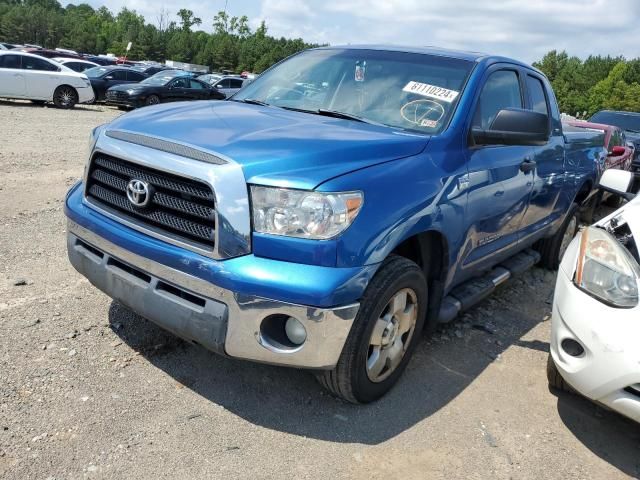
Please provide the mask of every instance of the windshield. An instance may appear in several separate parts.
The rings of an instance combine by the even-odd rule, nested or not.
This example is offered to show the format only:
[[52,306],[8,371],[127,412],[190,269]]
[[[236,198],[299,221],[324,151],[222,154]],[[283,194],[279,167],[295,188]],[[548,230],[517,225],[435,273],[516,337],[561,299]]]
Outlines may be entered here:
[[459,98],[459,94],[474,64],[464,60],[423,54],[357,49],[321,49],[307,51],[292,57],[264,73],[232,98],[236,101],[251,100],[275,106],[317,113],[324,110],[348,114],[369,122],[431,134],[438,133],[445,128]]
[[603,124],[616,126],[624,130],[636,132],[640,132],[640,115],[634,115],[617,112],[598,112],[591,117],[590,122]]
[[166,85],[170,81],[180,75],[163,75],[159,73],[140,82],[142,84],[160,86]]
[[88,77],[91,78],[98,78],[102,76],[107,72],[109,71],[109,68],[101,67],[96,67],[85,70],[83,73]]

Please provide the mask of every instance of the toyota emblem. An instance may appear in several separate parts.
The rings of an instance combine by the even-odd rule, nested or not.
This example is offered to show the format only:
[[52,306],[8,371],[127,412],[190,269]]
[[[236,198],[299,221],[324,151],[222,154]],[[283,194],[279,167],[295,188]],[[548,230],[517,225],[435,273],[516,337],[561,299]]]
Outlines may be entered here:
[[148,205],[151,199],[151,191],[149,185],[145,182],[141,180],[136,179],[132,179],[128,184],[126,189],[127,197],[132,204],[137,207],[144,207]]

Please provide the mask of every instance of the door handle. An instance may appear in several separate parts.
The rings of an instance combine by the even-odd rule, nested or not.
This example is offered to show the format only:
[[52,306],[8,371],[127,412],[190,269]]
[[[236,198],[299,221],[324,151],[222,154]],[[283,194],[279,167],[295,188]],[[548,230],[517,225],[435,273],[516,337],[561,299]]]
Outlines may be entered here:
[[523,173],[527,173],[535,169],[537,165],[536,161],[535,161],[528,157],[526,157],[522,163],[520,165],[520,169]]

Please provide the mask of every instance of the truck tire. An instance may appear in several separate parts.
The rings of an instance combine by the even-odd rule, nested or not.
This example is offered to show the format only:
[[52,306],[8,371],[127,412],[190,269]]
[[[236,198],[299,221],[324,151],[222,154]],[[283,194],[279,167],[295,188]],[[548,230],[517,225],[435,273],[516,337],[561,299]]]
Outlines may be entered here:
[[389,391],[401,376],[421,336],[427,309],[428,296],[427,281],[421,268],[415,263],[403,257],[392,255],[385,261],[368,286],[361,300],[361,306],[336,366],[333,370],[318,373],[317,377],[320,383],[333,394],[351,403],[367,403],[376,400]]
[[558,371],[552,357],[549,353],[547,361],[547,367],[546,369],[549,388],[554,390],[563,391],[571,393],[575,393],[573,389],[563,378]]
[[579,212],[578,205],[573,203],[563,223],[556,233],[552,237],[542,240],[537,247],[541,255],[541,260],[540,264],[546,269],[554,271],[558,269],[562,258],[571,241],[577,233],[579,228]]
[[622,202],[622,198],[618,195],[611,194],[605,201],[604,204],[608,207],[618,209],[620,206]]

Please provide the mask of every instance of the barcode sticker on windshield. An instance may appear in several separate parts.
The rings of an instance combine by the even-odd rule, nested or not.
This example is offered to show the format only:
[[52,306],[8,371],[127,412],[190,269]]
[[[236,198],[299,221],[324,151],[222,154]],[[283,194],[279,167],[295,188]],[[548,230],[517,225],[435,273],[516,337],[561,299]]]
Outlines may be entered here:
[[413,81],[410,81],[403,89],[404,92],[412,93],[441,100],[450,103],[454,101],[460,92],[436,86]]

